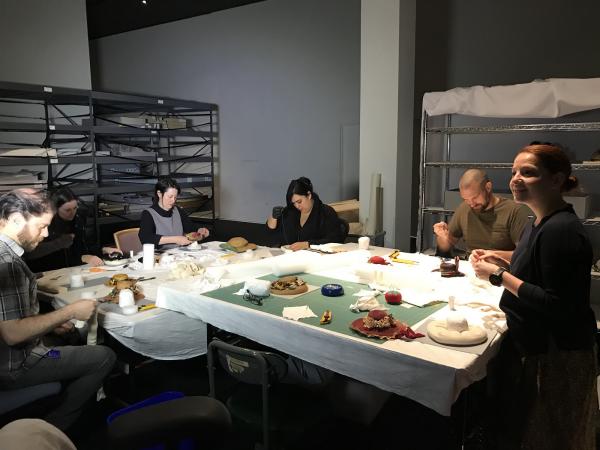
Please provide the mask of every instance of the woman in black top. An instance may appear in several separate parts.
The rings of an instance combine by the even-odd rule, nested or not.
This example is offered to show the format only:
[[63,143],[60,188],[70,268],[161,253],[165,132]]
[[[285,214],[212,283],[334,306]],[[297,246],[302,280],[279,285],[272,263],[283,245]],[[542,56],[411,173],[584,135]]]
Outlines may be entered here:
[[159,178],[155,188],[156,200],[151,207],[142,212],[140,223],[139,237],[142,244],[151,243],[158,247],[181,245],[188,245],[192,242],[184,235],[191,232],[198,232],[200,240],[208,237],[209,231],[204,227],[199,228],[192,222],[184,211],[176,205],[177,196],[181,192],[181,188],[175,179],[166,176]]
[[508,330],[499,355],[496,373],[489,373],[492,380],[496,374],[501,393],[500,398],[504,408],[497,419],[505,426],[498,435],[507,448],[556,449],[595,449],[595,434],[594,417],[597,410],[595,341],[596,327],[594,315],[590,307],[590,289],[592,248],[584,229],[570,205],[563,200],[562,193],[577,187],[577,179],[571,175],[571,165],[565,153],[558,146],[543,144],[524,147],[514,159],[510,188],[516,201],[528,205],[535,214],[534,222],[526,227],[511,260],[508,272],[492,252],[473,252],[472,263],[477,276],[505,288],[499,305],[506,314]]
[[[32,251],[25,254],[26,261],[32,271],[40,272],[79,265],[85,263],[95,266],[103,264],[102,259],[95,255],[101,253],[99,248],[94,248],[88,244],[85,234],[85,216],[78,214],[79,204],[78,199],[70,189],[65,187],[57,190],[50,197],[56,211],[51,223],[48,228],[48,236]],[[102,253],[118,252],[117,248],[103,247]]]
[[286,196],[286,207],[274,207],[272,215],[267,221],[267,229],[271,235],[277,236],[280,245],[289,245],[292,250],[308,249],[311,244],[323,244],[333,242],[343,243],[345,238],[342,224],[333,208],[323,203],[315,192],[309,179],[304,176],[290,182]]

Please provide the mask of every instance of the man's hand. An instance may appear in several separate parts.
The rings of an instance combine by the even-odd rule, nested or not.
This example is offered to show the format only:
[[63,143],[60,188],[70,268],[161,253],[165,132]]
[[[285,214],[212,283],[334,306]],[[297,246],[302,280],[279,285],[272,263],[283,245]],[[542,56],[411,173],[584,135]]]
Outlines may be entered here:
[[74,326],[72,322],[68,321],[55,328],[53,331],[53,333],[59,336],[62,336],[67,334],[73,330]]
[[274,219],[278,219],[281,218],[284,208],[285,207],[279,206],[275,206],[272,211],[272,216]]
[[91,300],[83,299],[75,302],[69,305],[70,311],[73,315],[75,319],[85,321],[89,320],[92,315],[96,310],[97,306],[96,300]]
[[446,222],[439,222],[433,225],[433,230],[436,236],[446,239],[450,238],[449,237],[449,230],[448,226]]

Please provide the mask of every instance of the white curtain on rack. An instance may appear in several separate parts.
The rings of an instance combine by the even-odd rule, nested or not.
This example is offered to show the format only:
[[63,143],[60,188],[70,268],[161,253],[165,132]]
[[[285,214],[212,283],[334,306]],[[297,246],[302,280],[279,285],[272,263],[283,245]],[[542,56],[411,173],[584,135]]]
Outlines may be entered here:
[[476,86],[465,88],[457,88],[442,92],[425,93],[423,100],[423,109],[431,116],[447,114],[459,114],[484,117],[539,118],[553,118],[588,110],[600,108],[600,78],[580,79],[562,79],[537,80],[530,83],[494,87]]

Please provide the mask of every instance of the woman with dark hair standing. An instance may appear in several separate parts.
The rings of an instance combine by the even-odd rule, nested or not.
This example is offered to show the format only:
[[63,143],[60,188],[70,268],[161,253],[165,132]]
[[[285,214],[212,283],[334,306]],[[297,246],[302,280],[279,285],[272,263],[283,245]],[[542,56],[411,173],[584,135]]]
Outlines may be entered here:
[[267,222],[267,228],[270,234],[278,235],[281,241],[279,245],[289,245],[292,250],[308,249],[311,244],[323,244],[333,242],[343,243],[345,238],[342,224],[335,211],[330,206],[323,203],[313,189],[311,181],[304,176],[291,181],[286,194],[286,207],[275,207]]
[[155,187],[156,200],[152,206],[142,212],[140,223],[139,237],[142,244],[151,243],[160,248],[188,245],[192,242],[183,234],[193,232],[197,232],[202,240],[209,236],[209,231],[205,228],[197,228],[184,211],[176,205],[177,197],[181,190],[179,185],[176,180],[167,176],[165,177],[160,177]]
[[[79,207],[79,200],[69,188],[64,187],[59,189],[51,194],[50,198],[56,212],[48,229],[48,236],[32,251],[25,254],[26,261],[32,271],[40,272],[79,265],[85,263],[95,266],[103,264],[102,259],[95,254],[100,254],[100,249],[91,249],[87,242],[85,234],[85,217],[78,213]],[[116,248],[104,247],[101,252],[108,253],[119,251]]]
[[498,382],[499,401],[502,408],[499,413],[501,448],[552,449],[595,449],[595,416],[597,410],[595,337],[596,323],[590,304],[592,248],[585,231],[571,206],[564,201],[562,193],[577,187],[577,179],[571,175],[571,164],[563,151],[555,145],[539,144],[523,147],[514,160],[510,185],[515,201],[529,206],[536,216],[534,222],[526,227],[508,266],[490,254],[474,253],[471,261],[477,276],[505,289],[499,305],[506,314],[508,330],[495,365],[490,371],[490,379]]

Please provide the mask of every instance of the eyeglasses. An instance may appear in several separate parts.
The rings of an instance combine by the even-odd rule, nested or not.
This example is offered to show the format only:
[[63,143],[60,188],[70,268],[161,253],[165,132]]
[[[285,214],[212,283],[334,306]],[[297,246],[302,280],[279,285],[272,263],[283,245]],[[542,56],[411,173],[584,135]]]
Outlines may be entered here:
[[243,295],[243,299],[250,302],[251,303],[258,306],[263,306],[263,300],[269,296],[259,296],[255,295],[248,291]]

